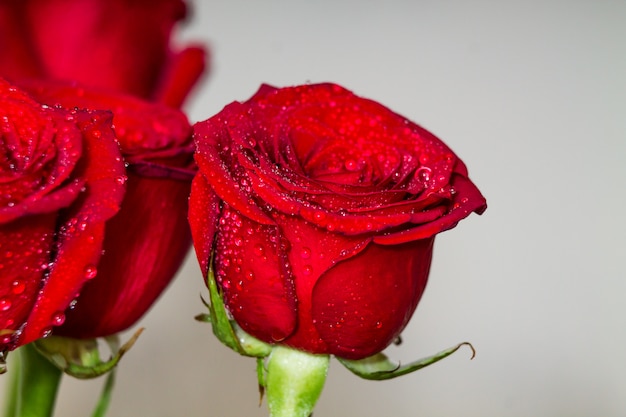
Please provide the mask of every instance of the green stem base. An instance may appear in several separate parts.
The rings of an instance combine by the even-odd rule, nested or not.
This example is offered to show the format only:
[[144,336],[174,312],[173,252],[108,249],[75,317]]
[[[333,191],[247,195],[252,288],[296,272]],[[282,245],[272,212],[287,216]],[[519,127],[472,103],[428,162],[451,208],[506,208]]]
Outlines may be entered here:
[[325,381],[329,364],[329,355],[316,355],[281,346],[275,346],[269,356],[266,383],[268,405],[271,417],[309,417],[322,391]]
[[31,344],[23,346],[19,350],[19,354],[21,362],[17,381],[16,400],[15,405],[11,410],[6,410],[14,413],[13,415],[7,414],[7,417],[52,417],[56,400],[58,390],[63,372],[41,355],[37,351]]

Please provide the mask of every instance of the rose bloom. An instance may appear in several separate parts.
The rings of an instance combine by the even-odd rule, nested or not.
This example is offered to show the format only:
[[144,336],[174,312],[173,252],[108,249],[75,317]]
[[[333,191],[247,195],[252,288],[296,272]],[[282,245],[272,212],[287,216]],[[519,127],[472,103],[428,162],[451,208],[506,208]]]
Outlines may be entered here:
[[175,51],[170,44],[171,33],[176,23],[185,18],[186,8],[183,0],[2,0],[0,4],[0,75],[13,81],[29,78],[75,81],[83,85],[127,93],[173,106],[178,108],[202,73],[205,65],[203,47],[191,46]]
[[123,179],[125,175],[124,163],[111,126],[112,118],[110,112],[59,109],[43,105],[0,78],[0,127],[2,160],[0,164],[0,352],[5,352],[49,334],[51,328],[63,322],[65,309],[70,306],[84,284],[93,277],[102,252],[106,222],[118,212],[124,191]]
[[97,276],[86,284],[72,309],[67,311],[64,326],[54,330],[55,334],[80,338],[100,337],[117,333],[131,326],[144,314],[175,276],[191,245],[191,239],[187,216],[191,181],[196,171],[193,156],[192,130],[185,115],[177,110],[158,103],[150,103],[134,97],[65,84],[29,81],[21,84],[37,99],[51,106],[108,109],[113,113],[113,126],[128,167],[126,177],[120,180],[125,183],[127,190],[119,213],[107,222],[102,257],[97,267]]
[[373,101],[356,96],[338,85],[322,84],[279,89],[264,85],[249,101],[231,103],[217,115],[194,126],[199,171],[192,185],[189,217],[196,251],[204,275],[212,266],[227,308],[244,331],[266,342],[282,344],[313,353],[327,353],[350,359],[367,357],[384,349],[401,333],[415,309],[427,283],[435,234],[453,227],[472,212],[482,213],[487,202],[469,178],[465,165],[445,144],[426,130]]

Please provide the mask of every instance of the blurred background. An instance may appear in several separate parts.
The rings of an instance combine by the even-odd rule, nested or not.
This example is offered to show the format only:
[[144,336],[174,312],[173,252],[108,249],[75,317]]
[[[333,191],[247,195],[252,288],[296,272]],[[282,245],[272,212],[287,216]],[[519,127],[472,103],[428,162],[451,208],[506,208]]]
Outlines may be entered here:
[[[403,345],[387,349],[388,356],[407,362],[467,340],[478,349],[473,361],[467,348],[427,369],[389,382],[362,381],[334,361],[314,417],[458,416],[471,417],[626,416],[626,305],[626,219],[626,1],[464,1],[393,1],[267,0],[263,2],[195,0],[189,20],[178,38],[208,43],[212,54],[212,71],[186,108],[193,122],[210,117],[231,101],[248,99],[263,82],[281,86],[333,80],[364,97],[373,98],[437,134],[468,164],[470,176],[487,198],[490,207],[482,217],[474,215],[438,237],[430,282],[414,317],[403,334]],[[259,407],[254,360],[232,353],[212,336],[210,326],[194,321],[193,316],[204,311],[199,295],[207,293],[192,253],[174,283],[139,325],[147,328],[133,349],[122,360],[109,416],[266,417],[266,404]],[[56,417],[90,416],[103,380],[83,382],[66,378],[62,384]]]

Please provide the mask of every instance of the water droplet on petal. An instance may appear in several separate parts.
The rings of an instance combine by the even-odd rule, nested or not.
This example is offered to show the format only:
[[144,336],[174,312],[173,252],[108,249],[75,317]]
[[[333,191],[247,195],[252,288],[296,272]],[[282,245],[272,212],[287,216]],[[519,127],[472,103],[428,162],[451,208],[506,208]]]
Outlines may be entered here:
[[424,182],[428,182],[430,180],[431,170],[430,168],[424,167],[420,167],[416,172],[418,179]]
[[256,256],[262,256],[264,253],[264,248],[262,245],[258,244],[257,246],[256,244],[253,250]]
[[303,247],[301,250],[300,255],[303,259],[307,259],[311,257],[311,249],[307,247]]
[[96,277],[97,273],[97,267],[93,265],[89,265],[85,267],[84,272],[84,277],[87,279],[92,279]]
[[17,295],[21,294],[25,291],[26,287],[25,283],[21,281],[17,280],[16,280],[12,282],[12,287],[11,289],[12,293]]
[[6,311],[10,309],[12,305],[12,303],[10,299],[6,298],[0,298],[0,311]]
[[52,324],[55,326],[59,326],[63,324],[65,320],[65,314],[62,312],[58,312],[60,313],[56,313],[52,318]]
[[323,220],[326,216],[326,214],[322,211],[316,211],[314,214],[314,216],[315,220],[319,221]]

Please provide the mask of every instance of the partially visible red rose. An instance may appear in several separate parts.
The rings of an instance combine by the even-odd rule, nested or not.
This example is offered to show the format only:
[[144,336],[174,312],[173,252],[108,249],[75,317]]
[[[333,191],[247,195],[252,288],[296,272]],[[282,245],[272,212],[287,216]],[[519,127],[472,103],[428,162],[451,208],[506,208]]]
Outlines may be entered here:
[[373,101],[358,97],[338,85],[322,84],[279,89],[264,85],[249,101],[232,103],[216,116],[195,125],[196,159],[199,169],[192,186],[189,217],[196,252],[204,274],[213,267],[227,307],[238,324],[250,334],[268,343],[279,343],[314,353],[327,353],[356,360],[377,353],[389,345],[405,327],[417,305],[427,282],[435,234],[451,228],[472,212],[482,213],[486,206],[485,199],[469,179],[465,165],[445,144],[426,130]]
[[102,252],[106,222],[118,212],[124,192],[125,167],[111,125],[112,118],[109,112],[52,108],[41,104],[5,81],[0,79],[0,244],[0,352],[8,351],[46,335],[53,327],[63,323],[65,310],[75,299],[85,283],[93,278]]
[[106,109],[113,113],[113,125],[128,167],[126,184],[127,190],[120,212],[107,222],[103,256],[98,267],[98,276],[85,286],[74,308],[66,314],[65,325],[55,330],[55,334],[81,338],[101,337],[119,332],[134,324],[154,302],[175,275],[191,245],[189,226],[187,221],[188,199],[192,179],[196,169],[193,157],[192,131],[185,115],[179,111],[163,105],[148,102],[129,96],[64,84],[35,82],[31,81],[22,85],[39,100],[51,106]]
[[203,47],[191,46],[176,52],[172,47],[170,38],[174,25],[186,16],[185,3],[181,0],[2,0],[0,4],[0,75],[14,81],[29,78],[75,81],[90,87],[100,87],[141,97],[179,107],[202,73],[205,65],[205,53]]

